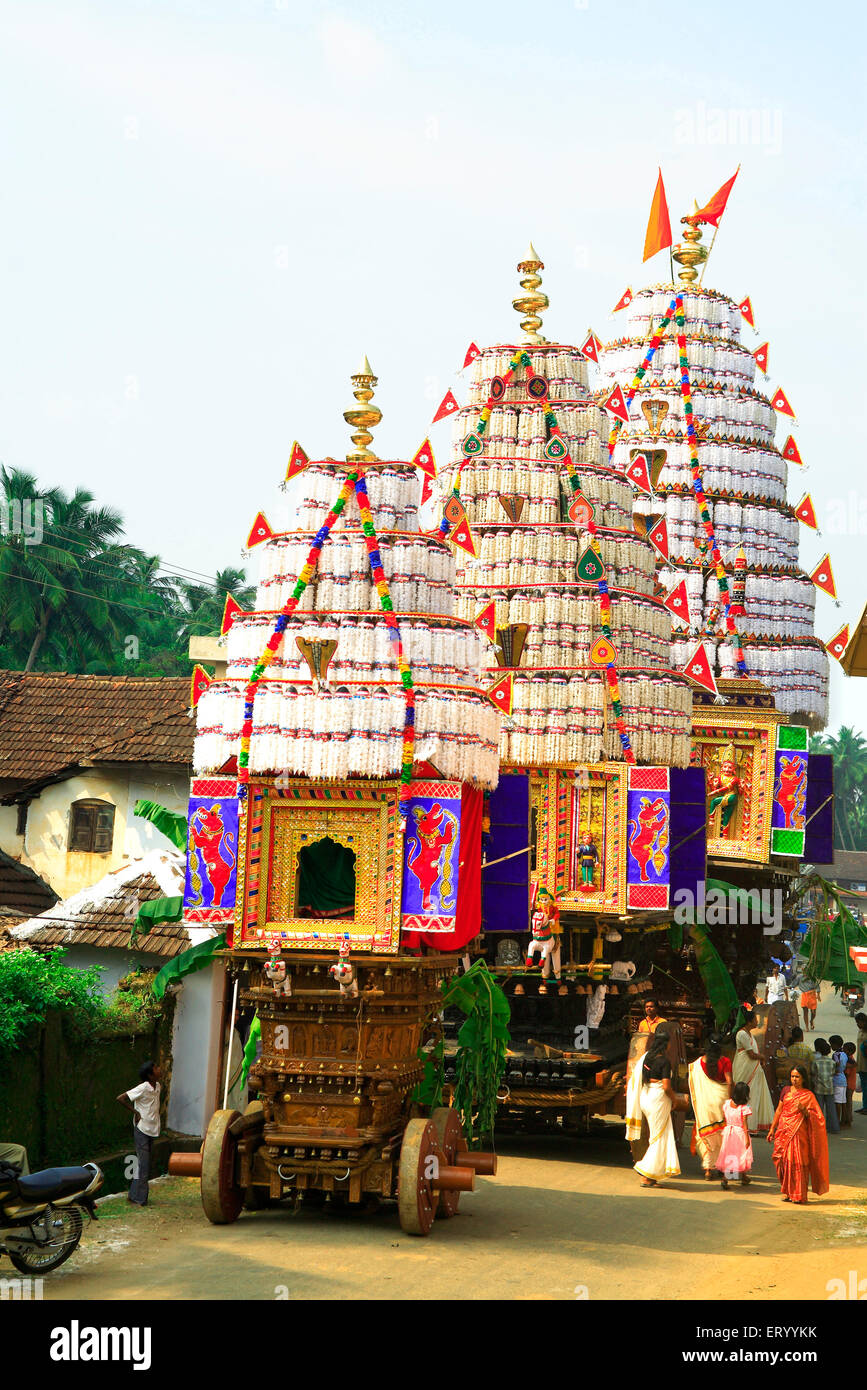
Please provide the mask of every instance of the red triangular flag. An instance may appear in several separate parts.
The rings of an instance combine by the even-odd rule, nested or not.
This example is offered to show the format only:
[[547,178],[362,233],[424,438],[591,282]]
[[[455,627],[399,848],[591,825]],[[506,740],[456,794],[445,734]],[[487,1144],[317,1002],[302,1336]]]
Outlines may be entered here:
[[259,511],[254,521],[245,546],[249,549],[269,539],[273,538],[274,533],[263,513]]
[[842,659],[850,640],[849,627],[848,622],[840,630],[829,642],[825,644],[827,652],[838,660]]
[[458,403],[451,390],[449,389],[434,416],[432,423],[436,423],[443,418],[456,412],[459,408]]
[[591,329],[587,337],[584,342],[578,350],[585,357],[598,364],[598,354],[602,346],[601,342]]
[[643,261],[647,260],[659,251],[672,246],[672,237],[669,214],[661,170],[659,168],[658,179],[653,198],[645,239]]
[[615,417],[625,423],[629,420],[628,410],[622,388],[618,383],[602,403],[602,408]]
[[786,459],[799,465],[803,466],[803,461],[794,438],[790,435],[786,439],[781,452]]
[[634,487],[645,494],[652,495],[652,488],[650,480],[647,456],[643,453],[638,453],[633,459],[625,471],[627,477],[632,483]]
[[496,601],[492,601],[482,609],[473,620],[474,626],[484,633],[492,642],[496,642]]
[[735,173],[713,196],[706,205],[694,215],[702,221],[717,227],[725,209],[730,193],[739,171],[739,166]]
[[821,590],[833,598],[837,599],[837,593],[830,558],[827,553],[818,564],[809,576],[812,582]]
[[769,343],[765,342],[754,350],[752,354],[763,373],[767,374],[768,368],[768,363]]
[[782,388],[778,388],[771,398],[771,403],[774,410],[779,414],[783,414],[793,419],[797,418]]
[[485,692],[488,699],[504,714],[512,715],[514,675],[510,672],[499,680]]
[[451,528],[446,538],[474,557],[478,556],[473,535],[471,530],[463,506],[457,497],[449,498],[447,509],[451,523]]
[[627,287],[623,294],[611,312],[615,313],[626,307],[631,303],[633,296],[631,287]]
[[437,474],[436,464],[432,448],[429,439],[425,439],[422,445],[412,459],[412,464],[419,468],[422,472],[431,478],[435,478]]
[[299,473],[308,465],[309,461],[308,457],[296,440],[292,447],[285,477],[285,480],[288,481]]
[[686,675],[702,688],[716,695],[718,690],[709,659],[704,643],[699,643],[683,670]]
[[463,367],[464,369],[470,365],[480,354],[480,348],[472,341],[468,349],[464,360]]
[[749,295],[737,306],[743,318],[751,327],[755,328],[754,313]]
[[423,483],[419,506],[423,506],[429,500],[433,493],[433,479],[426,473],[423,477]]
[[212,678],[207,673],[201,666],[197,665],[193,669],[191,681],[191,703],[194,708],[196,706],[201,696],[208,688],[212,682]]
[[647,537],[664,559],[669,559],[669,542],[666,517],[662,516],[652,529],[647,533]]
[[679,618],[688,624],[690,620],[689,598],[685,578],[681,580],[663,601],[663,606],[671,612],[673,616]]
[[225,635],[231,627],[236,616],[243,613],[244,611],[234,598],[227,593],[220,631],[221,635]]
[[809,494],[805,494],[795,508],[795,514],[798,520],[812,529],[818,530],[817,520],[812,500]]

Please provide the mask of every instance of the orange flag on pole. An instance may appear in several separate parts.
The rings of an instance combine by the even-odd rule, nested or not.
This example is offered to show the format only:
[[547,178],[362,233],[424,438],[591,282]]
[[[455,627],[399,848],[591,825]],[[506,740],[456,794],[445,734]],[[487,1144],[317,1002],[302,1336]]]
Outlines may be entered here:
[[729,196],[740,169],[740,164],[734,176],[720,188],[703,208],[699,209],[695,216],[705,222],[717,227],[726,207]]
[[660,169],[652,203],[645,239],[643,261],[647,260],[659,251],[672,246],[672,236],[669,213],[662,175]]

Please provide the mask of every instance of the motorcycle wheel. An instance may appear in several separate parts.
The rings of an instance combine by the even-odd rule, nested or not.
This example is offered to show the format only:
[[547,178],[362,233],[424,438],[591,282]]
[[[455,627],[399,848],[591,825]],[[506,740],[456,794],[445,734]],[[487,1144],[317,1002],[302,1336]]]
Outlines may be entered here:
[[54,1211],[52,1221],[61,1221],[61,1227],[53,1226],[53,1234],[48,1245],[33,1245],[26,1253],[7,1251],[14,1267],[22,1274],[41,1274],[57,1268],[71,1256],[78,1246],[83,1232],[83,1219],[81,1211],[76,1205]]

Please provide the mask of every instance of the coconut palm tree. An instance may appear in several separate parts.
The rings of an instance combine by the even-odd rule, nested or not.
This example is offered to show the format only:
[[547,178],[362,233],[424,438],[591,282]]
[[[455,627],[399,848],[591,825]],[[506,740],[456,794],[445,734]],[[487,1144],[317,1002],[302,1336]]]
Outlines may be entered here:
[[181,583],[180,588],[183,601],[182,625],[180,639],[185,648],[190,636],[219,634],[227,594],[231,595],[244,610],[254,606],[256,589],[248,583],[244,569],[228,567],[218,572],[212,584]]
[[834,774],[834,811],[835,841],[840,849],[867,851],[867,738],[850,727],[842,726],[835,735],[814,735],[811,741],[811,750],[832,755]]
[[65,638],[74,650],[81,651],[84,643],[98,648],[116,635],[117,623],[106,601],[112,567],[105,564],[108,549],[122,531],[122,517],[113,509],[94,506],[94,495],[79,487],[69,496],[59,488],[42,489],[32,474],[0,467],[0,503],[5,521],[0,539],[0,640],[26,656],[24,671],[31,671],[49,638]]

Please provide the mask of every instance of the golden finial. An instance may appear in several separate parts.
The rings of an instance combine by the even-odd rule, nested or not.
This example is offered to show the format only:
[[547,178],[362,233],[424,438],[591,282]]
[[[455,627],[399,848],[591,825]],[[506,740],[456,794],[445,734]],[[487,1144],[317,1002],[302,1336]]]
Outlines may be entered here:
[[687,268],[678,273],[678,279],[687,284],[695,282],[699,277],[696,267],[707,260],[709,249],[700,244],[702,236],[698,215],[700,211],[697,203],[694,199],[694,212],[681,218],[681,223],[687,225],[687,229],[683,234],[682,242],[673,247],[673,259]]
[[540,315],[549,305],[548,297],[538,289],[541,284],[541,277],[537,272],[545,268],[541,259],[530,241],[525,258],[517,264],[518,271],[523,273],[519,281],[522,288],[526,293],[513,299],[513,307],[516,311],[525,315],[520,324],[526,335],[526,341],[532,344],[544,344],[547,340],[539,333],[542,323]]
[[372,441],[370,430],[376,427],[382,418],[382,414],[378,407],[370,403],[378,381],[365,354],[359,370],[351,376],[354,397],[358,403],[358,407],[343,412],[344,420],[357,431],[351,435],[352,443],[356,445],[358,452],[347,454],[345,461],[355,463],[376,461],[377,456],[367,448]]

